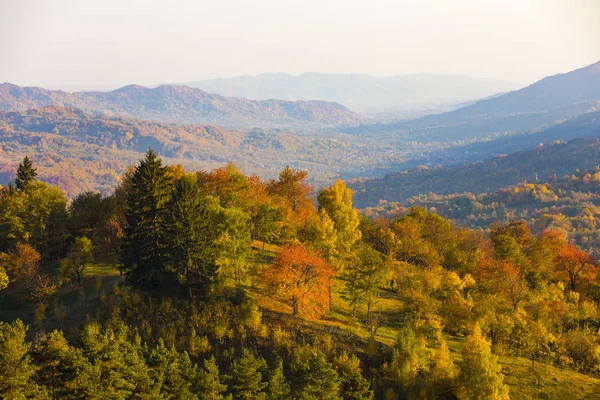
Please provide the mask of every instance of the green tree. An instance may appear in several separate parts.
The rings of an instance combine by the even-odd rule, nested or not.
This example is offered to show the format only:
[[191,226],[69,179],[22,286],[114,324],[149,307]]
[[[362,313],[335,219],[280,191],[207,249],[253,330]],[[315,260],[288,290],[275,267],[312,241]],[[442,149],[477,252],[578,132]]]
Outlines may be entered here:
[[307,348],[302,349],[297,349],[292,356],[291,369],[294,376],[292,391],[296,399],[307,400],[311,400],[315,399],[324,400],[341,400],[340,394],[341,380],[338,374],[323,352]]
[[150,373],[154,385],[160,387],[160,392],[165,398],[174,399],[187,399],[192,400],[197,398],[191,391],[192,384],[198,377],[197,366],[192,363],[187,353],[179,354],[174,347],[168,348],[165,345],[163,340],[159,339],[158,345],[152,351],[149,357],[148,364],[151,370]]
[[222,400],[226,398],[223,394],[227,389],[227,386],[220,381],[224,378],[220,375],[219,368],[217,367],[214,356],[204,360],[203,367],[200,371],[197,386],[194,391],[200,399],[213,400]]
[[28,156],[25,157],[18,167],[16,176],[15,181],[15,185],[18,190],[24,190],[29,183],[33,182],[33,181],[37,175],[37,169],[32,167],[34,166]]
[[477,400],[502,400],[509,399],[508,389],[503,382],[504,377],[501,372],[501,368],[498,362],[498,357],[492,354],[490,343],[482,336],[481,330],[478,323],[476,324],[471,335],[467,337],[463,351],[463,356],[459,378],[460,386],[457,394],[460,399]]
[[260,371],[266,369],[266,363],[264,359],[260,357],[255,357],[249,350],[244,349],[241,357],[233,362],[233,372],[230,386],[234,399],[249,400],[258,400],[267,398],[267,393],[263,391],[269,383],[263,381],[263,377]]
[[174,276],[166,268],[167,256],[169,252],[165,221],[167,217],[167,208],[171,195],[171,179],[166,168],[151,148],[135,170],[131,177],[131,181],[126,194],[125,217],[127,223],[124,234],[121,257],[123,267],[128,273],[129,281],[135,285],[159,288],[171,284]]
[[290,395],[290,386],[285,377],[284,372],[283,366],[283,362],[280,358],[277,362],[276,368],[272,370],[268,385],[266,389],[268,396],[269,400],[284,400],[289,399]]
[[33,363],[29,354],[30,348],[30,344],[25,341],[27,328],[20,319],[10,323],[0,321],[0,397],[8,399],[41,398],[47,398],[45,391],[35,383],[34,378],[36,372],[36,368]]
[[382,254],[375,250],[370,246],[366,244],[361,244],[355,252],[355,257],[347,264],[344,275],[346,282],[345,295],[351,306],[353,315],[354,315],[358,305],[363,304],[367,305],[367,323],[369,320],[371,310],[377,299],[379,294],[379,285],[382,283],[385,276],[385,269],[386,265],[384,260]]
[[78,237],[71,245],[66,257],[61,263],[60,272],[63,278],[68,281],[69,280],[75,279],[80,287],[82,283],[83,275],[85,268],[93,259],[93,255],[92,242],[86,237]]
[[193,176],[186,175],[177,181],[169,204],[164,228],[167,234],[168,258],[169,269],[176,275],[180,284],[188,288],[190,294],[194,291],[205,292],[214,280],[216,272],[214,243],[215,239],[214,230],[211,225],[211,219],[210,212],[199,192],[196,180]]
[[373,391],[370,390],[369,382],[363,377],[360,365],[360,360],[353,354],[349,356],[344,352],[334,360],[334,365],[341,379],[341,387],[340,396],[345,400],[369,400],[373,398]]
[[217,215],[218,220],[217,224],[217,228],[219,235],[215,242],[217,246],[218,257],[216,261],[222,275],[234,278],[236,283],[240,283],[246,271],[247,264],[247,260],[250,254],[252,245],[250,219],[248,214],[238,208],[229,208],[225,209],[221,208]]

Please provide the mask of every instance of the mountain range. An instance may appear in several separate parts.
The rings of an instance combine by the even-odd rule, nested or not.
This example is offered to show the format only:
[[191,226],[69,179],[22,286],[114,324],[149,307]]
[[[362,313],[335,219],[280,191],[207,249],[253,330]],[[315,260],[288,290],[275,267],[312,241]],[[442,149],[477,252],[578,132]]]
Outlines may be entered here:
[[228,96],[242,97],[257,100],[263,100],[275,98],[293,101],[321,100],[341,103],[359,112],[366,113],[389,111],[401,111],[405,112],[449,106],[520,88],[519,84],[495,79],[475,78],[463,75],[423,74],[400,75],[387,77],[377,77],[364,74],[336,74],[309,72],[298,75],[279,73],[266,73],[253,76],[241,76],[230,78],[221,78],[184,83],[184,85]]
[[257,101],[240,98],[227,97],[184,86],[165,85],[154,88],[131,85],[109,92],[84,92],[70,93],[62,91],[53,91],[35,87],[22,87],[8,83],[0,84],[0,110],[9,111],[21,111],[49,106],[61,106],[109,116],[118,116],[170,123],[223,125],[233,127],[274,127],[291,126],[314,127],[352,125],[367,122],[365,118],[339,104],[321,101],[295,101],[273,100]]
[[498,134],[525,132],[572,118],[584,113],[600,109],[600,61],[581,69],[545,78],[522,89],[491,98],[482,100],[450,112],[435,115],[431,115],[416,119],[387,124],[369,124],[345,130],[352,133],[395,132],[420,140],[440,140],[449,141]]

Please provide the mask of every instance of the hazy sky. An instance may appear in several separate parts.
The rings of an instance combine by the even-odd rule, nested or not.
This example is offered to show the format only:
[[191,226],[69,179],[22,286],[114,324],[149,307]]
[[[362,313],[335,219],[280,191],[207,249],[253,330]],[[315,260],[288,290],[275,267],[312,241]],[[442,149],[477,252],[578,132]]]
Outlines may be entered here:
[[465,74],[473,76],[499,78],[521,83],[529,83],[547,75],[568,71],[600,60],[600,0],[384,0],[130,0],[0,0],[0,82],[51,87],[114,87],[131,83],[152,85],[163,82],[180,82],[265,72],[301,73],[308,71],[343,73],[365,73],[382,76],[422,72]]

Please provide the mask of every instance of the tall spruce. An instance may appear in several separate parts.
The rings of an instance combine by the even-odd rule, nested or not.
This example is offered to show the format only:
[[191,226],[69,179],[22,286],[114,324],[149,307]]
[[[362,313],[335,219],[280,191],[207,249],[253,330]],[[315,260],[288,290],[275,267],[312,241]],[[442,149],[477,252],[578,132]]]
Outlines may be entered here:
[[32,167],[34,166],[28,156],[26,156],[20,164],[19,164],[15,180],[15,185],[18,190],[23,190],[28,184],[34,180],[37,175],[37,169]]
[[209,226],[211,219],[210,211],[200,194],[196,178],[185,174],[175,185],[172,197],[169,203],[166,223],[167,243],[169,248],[168,259],[169,268],[176,276],[180,284],[188,289],[189,294],[205,291],[212,282],[216,272],[214,239],[216,238]]
[[163,166],[161,161],[151,148],[135,170],[131,177],[131,181],[127,188],[125,211],[126,226],[121,253],[121,261],[131,283],[135,285],[157,288],[163,288],[174,281],[174,274],[167,268],[168,254],[168,242],[165,227],[168,205],[171,199],[172,181],[167,168]]

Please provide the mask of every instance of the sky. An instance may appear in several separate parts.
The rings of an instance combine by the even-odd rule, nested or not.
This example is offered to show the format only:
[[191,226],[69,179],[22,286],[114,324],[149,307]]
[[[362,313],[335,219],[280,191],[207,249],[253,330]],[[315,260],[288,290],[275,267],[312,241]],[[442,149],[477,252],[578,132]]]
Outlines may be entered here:
[[579,68],[600,61],[600,0],[290,0],[0,0],[0,82],[69,90],[114,88],[128,84],[151,85],[273,72],[300,73],[311,71],[335,73],[364,73],[380,76],[428,72],[503,79],[526,85],[546,76]]

